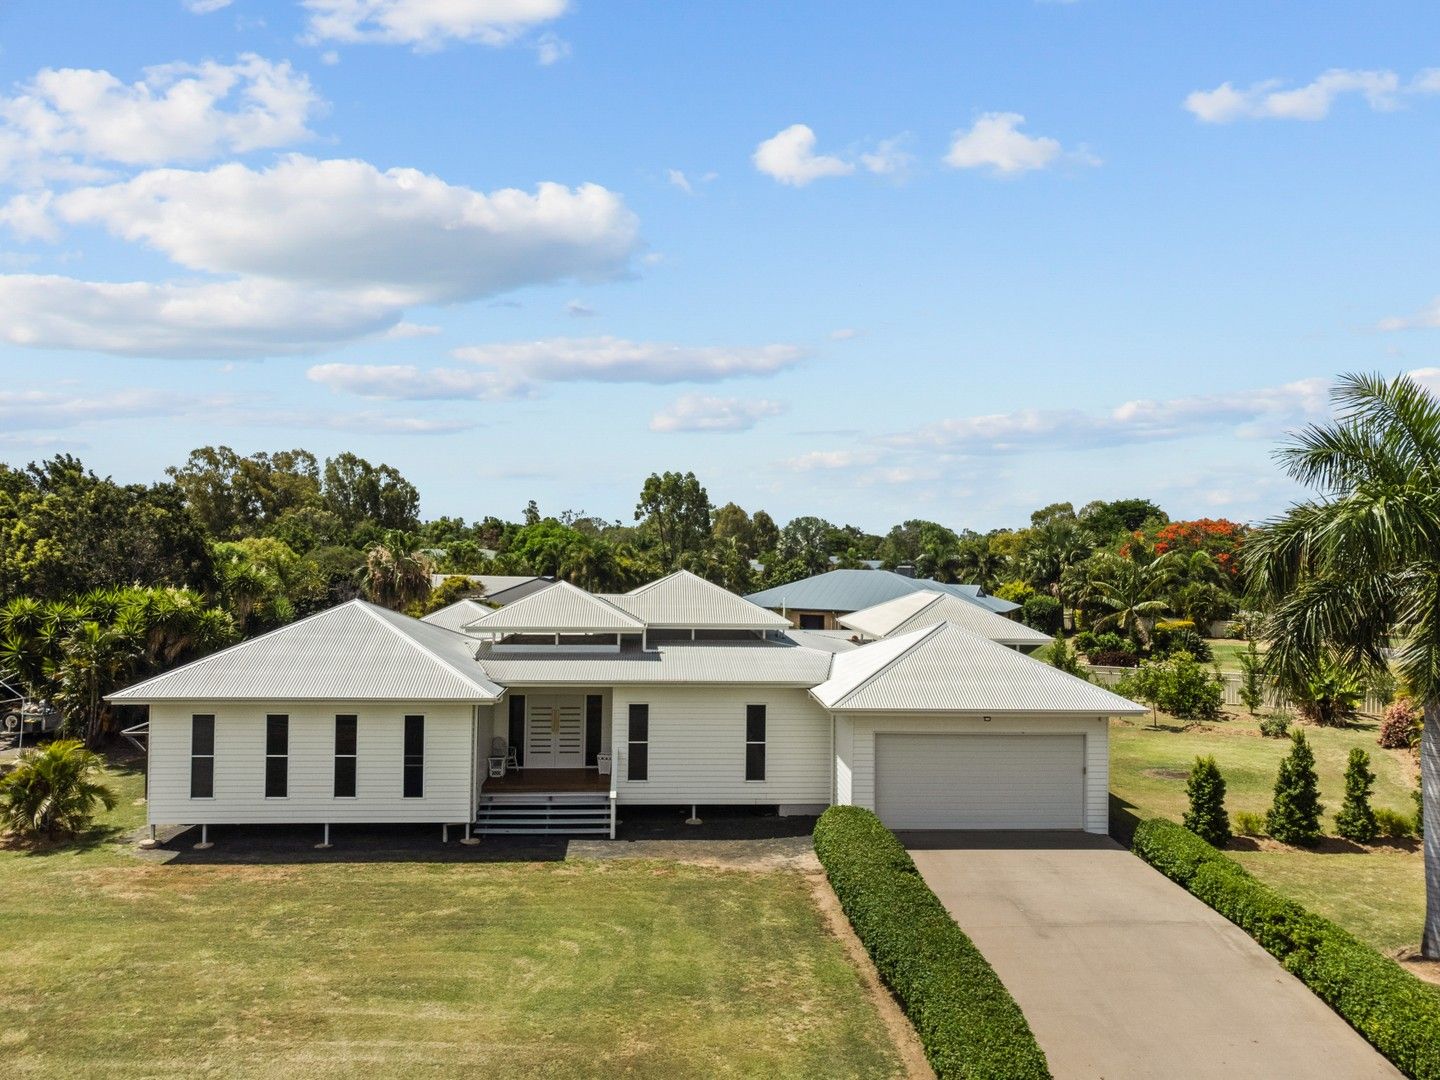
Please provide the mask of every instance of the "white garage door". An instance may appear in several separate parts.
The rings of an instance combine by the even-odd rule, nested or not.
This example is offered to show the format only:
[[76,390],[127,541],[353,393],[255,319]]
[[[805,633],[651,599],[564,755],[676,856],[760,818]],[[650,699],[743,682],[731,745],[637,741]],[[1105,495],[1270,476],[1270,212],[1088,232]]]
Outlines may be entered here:
[[1081,829],[1084,823],[1084,735],[973,734],[894,734],[875,735],[875,786],[877,814],[888,827],[900,829]]

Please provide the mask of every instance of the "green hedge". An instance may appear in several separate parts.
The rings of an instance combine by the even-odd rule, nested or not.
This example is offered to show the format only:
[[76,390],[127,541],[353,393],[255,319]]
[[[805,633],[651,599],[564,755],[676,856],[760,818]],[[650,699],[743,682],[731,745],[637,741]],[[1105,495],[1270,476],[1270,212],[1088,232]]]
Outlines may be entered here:
[[1050,1076],[1046,1060],[1017,1004],[970,939],[960,929],[923,880],[902,844],[871,812],[855,807],[833,806],[820,817],[814,832],[815,849],[843,908],[878,969],[913,1024],[939,1080],[1039,1080]]
[[1248,933],[1346,1020],[1406,1075],[1422,1080],[1440,1080],[1440,988],[1426,984],[1331,922],[1310,912],[1266,886],[1226,856],[1178,824],[1154,818],[1137,827],[1132,850]]

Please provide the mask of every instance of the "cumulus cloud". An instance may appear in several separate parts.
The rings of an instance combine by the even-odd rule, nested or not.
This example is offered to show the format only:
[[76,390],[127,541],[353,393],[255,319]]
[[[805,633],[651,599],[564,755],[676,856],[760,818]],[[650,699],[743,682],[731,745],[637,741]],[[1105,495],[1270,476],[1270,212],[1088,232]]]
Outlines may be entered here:
[[31,183],[47,179],[94,180],[112,166],[148,166],[179,162],[199,162],[222,155],[291,145],[313,137],[308,124],[324,105],[307,78],[285,62],[272,62],[254,54],[243,54],[232,65],[209,61],[198,64],[176,63],[147,68],[141,80],[128,85],[104,69],[43,69],[0,101],[0,177]]
[[308,378],[335,390],[384,399],[436,400],[453,399],[498,400],[535,395],[541,384],[582,382],[671,384],[684,382],[705,383],[740,377],[772,375],[801,363],[806,354],[796,346],[778,344],[753,347],[692,347],[660,342],[638,342],[610,337],[565,338],[465,347],[452,353],[465,367],[423,368],[413,365],[363,365],[335,363],[312,366]]
[[225,405],[225,399],[200,398],[171,391],[139,388],[119,388],[96,393],[0,389],[0,425],[8,429],[65,429],[88,422],[170,416],[199,407],[212,408]]
[[796,123],[758,144],[752,156],[753,163],[758,170],[784,184],[800,187],[822,177],[847,175],[853,172],[856,166],[835,156],[815,154],[816,135],[808,125]]
[[715,432],[732,433],[750,430],[762,419],[778,415],[784,411],[784,405],[773,400],[693,395],[684,395],[653,415],[649,427],[654,432]]
[[476,43],[497,47],[510,44],[530,30],[561,17],[570,5],[566,0],[372,0],[302,0],[309,13],[307,33],[309,41],[368,42],[408,45],[420,52],[440,48],[450,42]]
[[1184,99],[1184,108],[1202,122],[1221,124],[1244,119],[1280,119],[1317,121],[1327,117],[1337,100],[1346,95],[1360,96],[1372,110],[1388,110],[1398,106],[1401,95],[1440,93],[1440,69],[1428,69],[1419,73],[1406,85],[1395,72],[1388,70],[1359,70],[1335,68],[1326,71],[1304,86],[1287,88],[1281,79],[1267,79],[1239,89],[1227,81],[1213,90],[1192,92]]
[[907,136],[902,135],[879,141],[873,149],[860,154],[859,161],[864,168],[873,174],[902,178],[908,171],[913,162],[913,155],[903,149]]
[[960,169],[985,168],[1000,176],[1047,168],[1067,159],[1083,164],[1098,165],[1100,160],[1084,150],[1067,153],[1055,138],[1026,135],[1017,129],[1026,121],[1022,114],[1011,112],[992,112],[981,115],[969,130],[956,131],[944,160],[949,166]]
[[184,7],[191,12],[197,14],[209,14],[220,10],[230,5],[234,0],[182,0]]
[[539,36],[535,44],[537,59],[542,66],[549,66],[569,57],[573,51],[569,42],[562,39],[550,31]]
[[421,324],[405,321],[401,321],[388,329],[384,335],[389,339],[410,339],[438,335],[441,331],[441,327],[429,324]]

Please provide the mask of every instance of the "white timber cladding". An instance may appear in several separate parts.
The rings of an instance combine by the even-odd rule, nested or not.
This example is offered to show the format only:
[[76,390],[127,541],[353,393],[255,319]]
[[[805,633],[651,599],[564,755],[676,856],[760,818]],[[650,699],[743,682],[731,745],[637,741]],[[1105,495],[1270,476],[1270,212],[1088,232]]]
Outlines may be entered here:
[[[987,722],[981,716],[907,715],[854,713],[843,719],[837,729],[837,801],[876,810],[876,734],[979,735],[1079,735],[1084,736],[1083,831],[1104,835],[1108,830],[1108,719],[1096,716],[1085,717],[1052,715],[1016,716],[994,716]],[[1016,742],[1016,753],[1028,754],[1027,744]],[[848,780],[848,798],[843,794]]]
[[[830,802],[832,771],[830,715],[800,689],[720,686],[701,687],[625,686],[614,688],[612,705],[617,797],[622,804],[707,804],[714,805],[823,804]],[[649,705],[648,780],[627,780],[627,740],[630,703]],[[766,765],[764,781],[745,781],[747,705],[766,706]]]
[[[154,824],[217,824],[383,822],[465,822],[472,817],[475,706],[458,702],[274,702],[162,702],[150,706],[149,734],[148,821]],[[191,717],[197,713],[215,715],[214,797],[190,798]],[[288,795],[282,799],[264,797],[266,714],[289,716]],[[335,716],[339,714],[357,715],[356,796],[334,797]],[[404,716],[424,715],[424,795],[418,799],[402,797]]]

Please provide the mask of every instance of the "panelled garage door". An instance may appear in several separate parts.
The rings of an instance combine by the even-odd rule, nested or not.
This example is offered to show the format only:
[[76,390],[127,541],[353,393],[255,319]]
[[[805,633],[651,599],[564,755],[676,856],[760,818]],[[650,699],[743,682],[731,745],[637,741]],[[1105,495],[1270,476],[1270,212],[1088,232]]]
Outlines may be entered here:
[[888,827],[900,829],[1082,829],[1084,822],[1084,735],[976,734],[875,734],[875,797],[877,814]]

